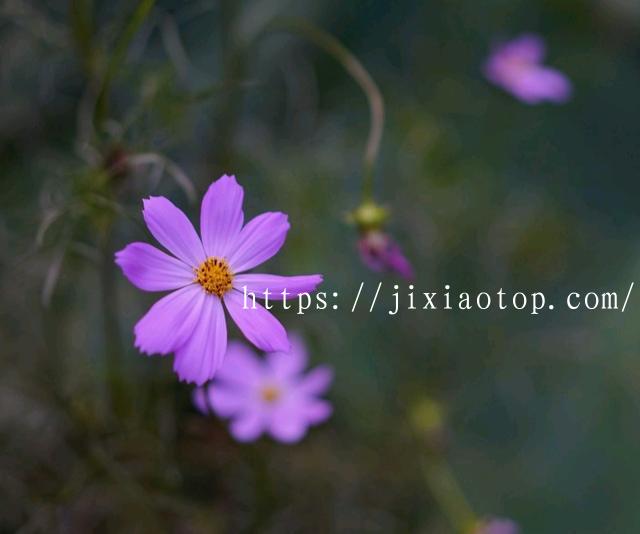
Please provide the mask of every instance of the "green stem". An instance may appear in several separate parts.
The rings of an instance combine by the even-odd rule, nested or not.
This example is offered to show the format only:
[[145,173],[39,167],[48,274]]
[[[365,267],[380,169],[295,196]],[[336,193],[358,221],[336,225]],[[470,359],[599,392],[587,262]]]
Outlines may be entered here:
[[127,410],[127,403],[124,379],[122,372],[122,344],[120,328],[118,318],[118,309],[116,285],[116,272],[114,266],[111,228],[109,226],[104,235],[101,250],[100,280],[105,354],[106,358],[106,368],[108,391],[115,414],[124,415]]
[[129,21],[116,41],[116,45],[106,69],[97,98],[95,114],[96,122],[99,126],[104,121],[108,113],[108,99],[111,85],[115,77],[118,73],[124,61],[131,42],[148,15],[155,3],[155,0],[140,0],[136,8],[128,20]]
[[271,477],[268,459],[273,456],[273,449],[270,443],[266,443],[263,448],[262,444],[251,447],[245,451],[245,457],[247,462],[251,465],[254,475],[254,479],[256,502],[253,508],[253,516],[245,531],[246,533],[260,532],[264,531],[268,526],[270,520],[277,511],[278,504]]
[[[217,112],[215,117],[217,125],[214,132],[216,138],[209,156],[210,165],[214,167],[216,171],[233,168],[236,157],[234,144],[240,116],[239,109],[242,104],[244,96],[244,88],[238,89],[245,76],[247,64],[248,42],[238,42],[233,29],[237,24],[239,13],[242,7],[237,0],[220,0],[219,5],[219,15],[224,30],[221,35],[222,45],[223,80],[220,89],[219,97],[216,103]],[[218,131],[221,127],[224,131],[222,136]]]
[[459,534],[470,534],[477,524],[477,518],[468,503],[449,466],[443,458],[427,457],[422,461],[422,470],[427,484],[442,511]]
[[222,106],[218,122],[219,127],[224,128],[224,135],[219,136],[218,147],[214,152],[216,164],[223,169],[233,168],[235,159],[234,142],[236,135],[240,113],[238,112],[244,97],[243,91],[234,90],[233,86],[244,77],[246,68],[246,57],[244,49],[230,49],[225,56],[224,61],[225,83],[225,94],[221,96]]
[[94,35],[93,4],[93,0],[71,0],[69,8],[70,25],[72,38],[81,62],[90,81],[92,81],[94,76],[94,67],[95,53],[93,39]]
[[273,28],[292,32],[309,40],[318,46],[340,63],[347,72],[360,87],[367,97],[370,115],[370,128],[363,158],[363,179],[362,190],[363,200],[371,200],[373,196],[373,188],[374,168],[378,155],[384,127],[384,101],[378,86],[359,60],[339,41],[330,34],[306,21],[294,19],[285,19],[273,24]]

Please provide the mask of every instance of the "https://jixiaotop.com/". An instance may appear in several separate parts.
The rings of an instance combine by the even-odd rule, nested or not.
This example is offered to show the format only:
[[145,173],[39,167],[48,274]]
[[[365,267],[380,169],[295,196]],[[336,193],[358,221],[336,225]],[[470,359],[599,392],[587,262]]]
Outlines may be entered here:
[[573,291],[561,296],[549,297],[545,292],[537,290],[510,290],[502,288],[478,291],[457,290],[447,283],[440,291],[420,291],[412,283],[405,287],[379,282],[370,286],[362,282],[352,291],[318,291],[314,293],[295,293],[284,288],[266,289],[261,292],[249,291],[247,287],[241,288],[243,293],[243,305],[245,309],[254,308],[261,303],[268,310],[278,307],[303,315],[309,311],[344,310],[353,313],[360,311],[372,313],[376,310],[380,310],[392,317],[404,312],[429,311],[484,311],[497,310],[537,315],[563,308],[569,311],[611,311],[623,313],[627,308],[634,286],[633,281],[623,290],[589,290]]

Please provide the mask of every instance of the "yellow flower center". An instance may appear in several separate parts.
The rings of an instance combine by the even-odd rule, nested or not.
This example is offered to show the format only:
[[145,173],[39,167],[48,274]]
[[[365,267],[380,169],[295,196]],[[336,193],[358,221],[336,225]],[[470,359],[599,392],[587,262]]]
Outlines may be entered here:
[[278,387],[272,386],[264,386],[261,391],[261,397],[264,402],[269,403],[274,403],[281,397],[281,393]]
[[229,266],[226,260],[221,258],[209,257],[194,271],[196,276],[195,281],[200,284],[207,293],[215,295],[221,298],[224,294],[232,288],[233,275]]

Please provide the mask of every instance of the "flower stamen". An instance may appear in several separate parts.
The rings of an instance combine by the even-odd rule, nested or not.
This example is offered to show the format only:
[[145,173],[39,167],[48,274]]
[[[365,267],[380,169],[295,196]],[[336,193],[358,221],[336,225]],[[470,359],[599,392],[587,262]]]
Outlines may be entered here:
[[216,295],[221,298],[227,292],[232,289],[233,275],[227,262],[224,258],[208,257],[195,271],[195,281],[201,285],[208,294]]
[[280,389],[274,386],[264,386],[260,392],[261,399],[266,403],[271,404],[276,402],[280,398],[281,394]]

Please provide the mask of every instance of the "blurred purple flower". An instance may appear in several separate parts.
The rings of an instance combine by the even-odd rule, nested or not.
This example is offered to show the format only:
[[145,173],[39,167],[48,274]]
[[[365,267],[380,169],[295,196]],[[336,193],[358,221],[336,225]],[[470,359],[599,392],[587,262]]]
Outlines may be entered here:
[[399,245],[395,242],[391,236],[378,230],[368,230],[360,238],[357,245],[362,261],[371,269],[377,272],[393,272],[410,281],[414,276],[414,272],[411,264],[402,251]]
[[244,191],[233,176],[226,175],[211,184],[203,199],[201,209],[201,239],[184,213],[164,197],[151,197],[144,200],[143,216],[150,232],[173,256],[168,255],[155,247],[141,242],[131,243],[116,254],[116,261],[127,278],[137,287],[146,291],[162,291],[175,290],[155,303],[135,327],[135,344],[143,353],[164,355],[175,352],[174,369],[181,380],[201,385],[214,376],[222,361],[227,348],[227,331],[223,302],[232,319],[251,342],[264,351],[286,351],[290,349],[287,333],[278,320],[261,305],[250,302],[244,307],[243,286],[259,298],[269,288],[273,300],[282,299],[282,290],[286,288],[290,296],[313,291],[322,280],[322,275],[288,277],[264,274],[239,274],[260,264],[275,255],[284,243],[289,224],[285,213],[267,212],[254,218],[245,225],[242,207]]
[[487,79],[510,93],[518,99],[528,104],[535,104],[545,101],[560,103],[566,102],[570,98],[572,91],[572,85],[567,76],[555,69],[541,65],[545,55],[545,45],[543,40],[540,36],[533,34],[525,34],[513,40],[502,44],[494,48],[484,66],[484,73]]
[[492,518],[483,522],[476,530],[473,534],[519,534],[520,530],[517,524],[509,519],[499,518]]
[[275,440],[286,443],[293,443],[302,439],[310,426],[318,424],[329,418],[333,407],[325,400],[316,398],[326,392],[333,380],[333,372],[328,366],[319,366],[307,373],[303,373],[308,361],[306,349],[302,340],[291,334],[291,349],[289,353],[273,352],[266,355],[265,359],[258,358],[245,344],[230,341],[224,367],[220,369],[212,383],[204,387],[196,388],[193,393],[193,404],[205,415],[212,412],[221,417],[233,419],[229,430],[236,440],[244,442],[254,441],[264,433],[270,434]]

